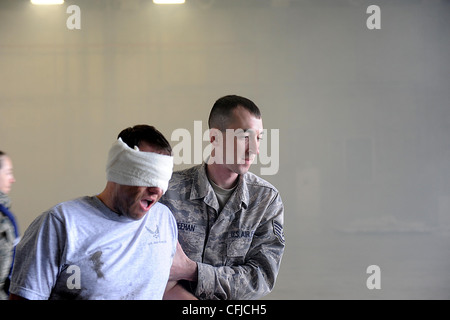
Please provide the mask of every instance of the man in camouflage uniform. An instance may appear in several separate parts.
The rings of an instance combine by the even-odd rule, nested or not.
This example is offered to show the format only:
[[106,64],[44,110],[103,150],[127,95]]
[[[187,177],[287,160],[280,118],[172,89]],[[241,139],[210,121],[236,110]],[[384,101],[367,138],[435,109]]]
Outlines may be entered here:
[[[169,207],[177,220],[181,255],[184,259],[175,259],[171,271],[171,279],[185,283],[187,289],[198,298],[203,300],[218,299],[244,300],[261,298],[271,292],[274,287],[285,245],[283,230],[284,207],[280,196],[276,188],[266,181],[248,171],[259,149],[259,142],[263,130],[260,110],[251,100],[237,96],[227,96],[218,100],[213,107],[209,118],[210,138],[213,148],[211,155],[206,163],[173,174],[168,190],[161,201]],[[233,131],[233,136],[224,134]]]

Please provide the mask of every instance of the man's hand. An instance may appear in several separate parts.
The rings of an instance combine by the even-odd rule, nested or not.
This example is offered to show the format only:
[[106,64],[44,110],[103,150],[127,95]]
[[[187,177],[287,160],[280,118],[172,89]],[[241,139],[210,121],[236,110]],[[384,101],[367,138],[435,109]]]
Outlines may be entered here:
[[178,241],[177,243],[177,249],[173,261],[170,272],[169,282],[170,281],[186,280],[191,281],[197,281],[198,271],[197,263],[188,258],[184,252]]

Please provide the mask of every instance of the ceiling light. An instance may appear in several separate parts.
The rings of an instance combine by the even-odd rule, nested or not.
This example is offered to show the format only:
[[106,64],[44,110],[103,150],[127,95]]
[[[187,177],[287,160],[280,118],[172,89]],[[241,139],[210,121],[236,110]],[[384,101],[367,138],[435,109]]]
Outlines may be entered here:
[[184,4],[185,2],[185,0],[153,0],[153,3],[158,4]]
[[37,5],[56,5],[63,4],[64,2],[64,0],[31,0],[31,3]]

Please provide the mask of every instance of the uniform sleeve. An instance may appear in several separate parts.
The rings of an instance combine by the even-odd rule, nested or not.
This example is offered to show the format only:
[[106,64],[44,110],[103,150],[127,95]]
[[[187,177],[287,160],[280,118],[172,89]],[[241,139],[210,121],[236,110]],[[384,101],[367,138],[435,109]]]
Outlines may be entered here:
[[65,242],[65,235],[63,223],[51,212],[43,214],[34,221],[26,231],[23,238],[16,247],[16,253],[11,282],[10,292],[14,294],[30,300],[43,300],[48,299],[58,276],[63,245]]
[[6,220],[8,218],[4,218],[0,212],[0,300],[7,299],[5,284],[10,272],[12,262],[13,250],[13,245],[14,233],[9,225]]
[[284,206],[278,193],[274,200],[266,209],[265,218],[258,227],[254,235],[248,252],[243,263],[229,266],[214,267],[214,266],[202,263],[198,263],[198,280],[195,295],[201,299],[206,300],[252,300],[261,298],[271,292],[275,284],[285,246],[283,227]]

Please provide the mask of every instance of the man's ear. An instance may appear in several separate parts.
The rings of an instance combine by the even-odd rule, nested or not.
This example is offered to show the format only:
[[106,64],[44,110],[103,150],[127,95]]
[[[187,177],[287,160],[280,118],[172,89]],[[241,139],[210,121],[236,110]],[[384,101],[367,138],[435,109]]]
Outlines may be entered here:
[[222,140],[222,133],[219,129],[215,128],[211,128],[209,131],[209,137],[210,143],[214,145],[218,145]]

